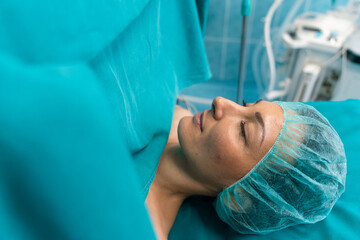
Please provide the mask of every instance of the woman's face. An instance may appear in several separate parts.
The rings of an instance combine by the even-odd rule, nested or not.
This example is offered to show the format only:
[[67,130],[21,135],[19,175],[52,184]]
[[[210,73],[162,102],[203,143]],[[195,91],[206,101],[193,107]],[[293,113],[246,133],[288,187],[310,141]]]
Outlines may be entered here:
[[280,106],[275,103],[264,101],[259,101],[243,106],[221,97],[218,97],[214,99],[211,109],[198,114],[193,117],[184,117],[180,122],[178,128],[179,141],[182,149],[186,157],[186,165],[190,174],[202,183],[213,186],[219,192],[244,176],[258,163],[274,144],[282,127],[284,119],[283,112]]

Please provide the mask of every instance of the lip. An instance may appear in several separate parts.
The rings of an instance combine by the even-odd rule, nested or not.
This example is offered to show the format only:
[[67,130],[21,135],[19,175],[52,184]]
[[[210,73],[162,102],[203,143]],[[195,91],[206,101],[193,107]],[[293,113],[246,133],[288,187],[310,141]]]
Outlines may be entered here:
[[203,131],[203,123],[204,113],[205,112],[201,113],[201,119],[200,117],[201,122],[200,120],[201,131]]
[[193,120],[194,124],[198,127],[201,132],[203,131],[202,122],[203,124],[203,113],[197,113],[193,118]]

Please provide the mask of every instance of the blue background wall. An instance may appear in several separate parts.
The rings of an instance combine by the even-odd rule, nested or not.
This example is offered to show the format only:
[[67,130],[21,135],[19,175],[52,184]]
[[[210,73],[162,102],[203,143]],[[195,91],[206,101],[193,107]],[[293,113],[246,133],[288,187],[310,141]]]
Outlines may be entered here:
[[[187,98],[194,103],[199,111],[209,107],[209,104],[214,97],[219,96],[223,96],[232,100],[236,100],[237,82],[240,48],[240,42],[242,19],[241,12],[241,0],[210,0],[208,20],[205,38],[205,44],[209,61],[213,76],[211,80],[205,83],[199,84],[186,89],[181,94],[193,97]],[[263,42],[263,32],[264,24],[263,20],[273,2],[272,0],[252,0],[252,6],[251,13],[248,19],[248,23],[246,53],[246,77],[244,91],[244,99],[249,102],[255,101],[261,96],[261,91],[258,91],[256,80],[256,73],[259,80],[267,81],[267,75],[261,76],[261,65],[264,69],[266,73],[268,69],[268,62],[265,56],[265,48]],[[272,40],[275,48],[281,44],[280,35],[276,29],[281,26],[289,11],[297,0],[284,0],[282,4],[275,13],[272,23]],[[296,15],[309,11],[316,12],[325,12],[331,8],[331,0],[304,0]],[[336,6],[346,5],[348,0],[337,0]],[[256,61],[253,60],[255,55],[259,56]]]

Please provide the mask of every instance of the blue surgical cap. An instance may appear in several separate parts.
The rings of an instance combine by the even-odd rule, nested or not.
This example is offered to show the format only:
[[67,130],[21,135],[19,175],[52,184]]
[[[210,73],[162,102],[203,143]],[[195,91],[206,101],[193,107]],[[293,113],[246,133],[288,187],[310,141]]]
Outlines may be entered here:
[[214,204],[219,217],[239,233],[250,234],[260,233],[264,234],[298,224],[307,223],[315,223],[325,218],[329,213],[337,200],[345,190],[346,166],[346,159],[343,145],[337,133],[324,116],[312,107],[302,103],[275,102],[281,106],[284,114],[284,121],[283,126],[275,143],[269,151],[248,174],[219,194]]

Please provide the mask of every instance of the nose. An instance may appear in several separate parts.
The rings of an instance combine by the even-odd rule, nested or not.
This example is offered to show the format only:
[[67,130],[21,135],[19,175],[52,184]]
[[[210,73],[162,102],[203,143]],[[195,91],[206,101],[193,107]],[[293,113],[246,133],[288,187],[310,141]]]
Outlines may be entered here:
[[230,100],[226,99],[222,97],[216,97],[213,101],[212,106],[212,110],[214,114],[214,118],[217,120],[219,120],[225,116],[227,116],[237,114],[242,111],[241,110],[246,107],[244,107]]

